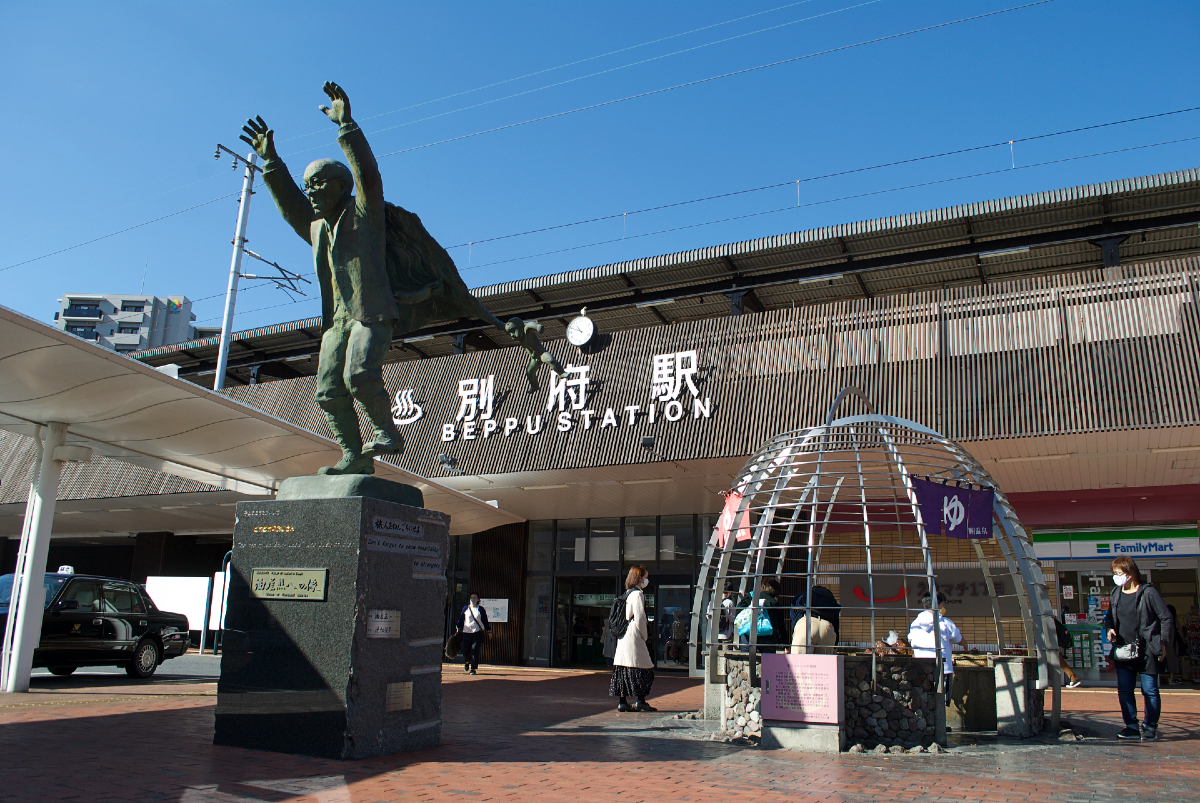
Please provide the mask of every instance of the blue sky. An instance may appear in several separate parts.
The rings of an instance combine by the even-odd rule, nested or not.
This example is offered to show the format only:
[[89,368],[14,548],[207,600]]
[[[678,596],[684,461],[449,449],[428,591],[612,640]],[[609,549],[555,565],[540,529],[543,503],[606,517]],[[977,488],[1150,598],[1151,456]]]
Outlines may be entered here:
[[[118,3],[12,4],[1,13],[8,37],[0,63],[9,77],[4,132],[9,184],[0,202],[8,237],[0,273],[5,289],[0,303],[49,321],[63,292],[140,292],[190,296],[200,325],[219,326],[241,177],[211,155],[217,143],[247,150],[236,138],[247,115],[263,115],[293,173],[315,158],[340,156],[333,127],[317,109],[324,80],[339,82],[378,155],[1022,4],[1017,0],[828,0],[748,2],[612,2],[601,3]],[[795,185],[484,243],[491,238],[877,164],[1200,105],[1200,2],[1057,1],[381,158],[386,198],[417,213],[456,259],[469,287],[855,220],[1200,165],[1200,140],[1034,167],[1035,163],[1200,136],[1200,111],[1042,140],[817,181]],[[254,197],[249,225],[250,248],[297,272],[312,273],[311,250],[282,222],[264,190]],[[238,330],[316,315],[319,306],[246,281],[239,299]]]

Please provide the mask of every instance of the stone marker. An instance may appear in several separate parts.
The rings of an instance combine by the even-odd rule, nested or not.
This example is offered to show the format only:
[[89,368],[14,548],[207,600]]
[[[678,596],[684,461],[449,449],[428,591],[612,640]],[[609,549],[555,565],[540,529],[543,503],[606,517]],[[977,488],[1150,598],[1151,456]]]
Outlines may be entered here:
[[[361,758],[439,745],[441,729],[441,672],[446,584],[442,563],[448,547],[448,515],[423,509],[419,490],[369,477],[300,477],[283,483],[276,501],[238,502],[221,675],[218,688],[214,743],[340,759]],[[365,494],[414,501],[416,505],[399,504]],[[324,482],[338,487],[309,487]],[[336,497],[349,491],[364,495]]]

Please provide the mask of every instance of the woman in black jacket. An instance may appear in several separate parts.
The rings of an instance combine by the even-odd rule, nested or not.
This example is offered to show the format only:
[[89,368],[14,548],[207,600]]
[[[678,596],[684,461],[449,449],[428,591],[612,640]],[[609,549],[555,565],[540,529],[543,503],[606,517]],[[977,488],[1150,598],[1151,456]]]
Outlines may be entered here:
[[[1165,670],[1166,646],[1174,637],[1174,624],[1170,612],[1158,591],[1146,584],[1134,560],[1122,555],[1111,562],[1115,586],[1104,621],[1108,637],[1113,646],[1111,656],[1116,668],[1119,700],[1125,727],[1117,736],[1123,739],[1157,740],[1161,707],[1159,691],[1158,675]],[[1146,717],[1139,732],[1135,688],[1140,680]]]

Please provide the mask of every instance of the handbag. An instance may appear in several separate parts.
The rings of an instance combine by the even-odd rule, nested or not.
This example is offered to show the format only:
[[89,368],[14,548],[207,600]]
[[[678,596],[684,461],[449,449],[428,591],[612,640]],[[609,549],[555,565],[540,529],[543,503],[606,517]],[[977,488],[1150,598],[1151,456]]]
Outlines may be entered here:
[[1121,644],[1115,648],[1113,655],[1114,660],[1119,661],[1131,661],[1136,660],[1139,656],[1139,650],[1137,642]]
[[[770,619],[765,610],[759,608],[756,628],[758,636],[773,635],[773,628]],[[745,608],[739,612],[735,618],[735,623],[738,634],[744,636],[749,634],[750,626],[750,608]]]
[[449,660],[452,660],[459,655],[461,648],[462,634],[456,631],[447,641],[444,650],[445,657]]

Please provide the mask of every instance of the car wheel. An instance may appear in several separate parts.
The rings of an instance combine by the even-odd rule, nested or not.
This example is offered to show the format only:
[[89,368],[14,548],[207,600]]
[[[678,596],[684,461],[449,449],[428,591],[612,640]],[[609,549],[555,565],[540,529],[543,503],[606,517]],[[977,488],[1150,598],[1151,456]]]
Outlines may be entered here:
[[53,666],[48,668],[50,673],[57,676],[69,676],[78,668],[75,666]]
[[127,673],[133,677],[143,679],[151,677],[155,672],[160,661],[160,649],[154,641],[147,639],[138,643],[136,647],[132,658],[125,667]]

